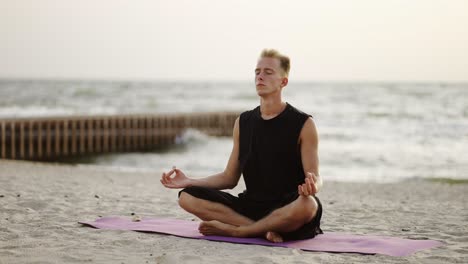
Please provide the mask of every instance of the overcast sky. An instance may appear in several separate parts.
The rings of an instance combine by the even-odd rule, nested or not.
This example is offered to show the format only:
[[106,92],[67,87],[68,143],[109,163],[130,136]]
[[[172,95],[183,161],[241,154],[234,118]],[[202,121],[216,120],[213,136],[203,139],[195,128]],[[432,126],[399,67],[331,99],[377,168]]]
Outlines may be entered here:
[[464,0],[325,0],[321,1],[303,0],[276,1],[272,0],[150,0],[146,1],[92,0],[0,0],[0,78],[49,78],[141,80],[253,80],[257,57],[263,48],[275,48],[291,57],[292,64],[290,80],[310,81],[468,81],[468,1]]

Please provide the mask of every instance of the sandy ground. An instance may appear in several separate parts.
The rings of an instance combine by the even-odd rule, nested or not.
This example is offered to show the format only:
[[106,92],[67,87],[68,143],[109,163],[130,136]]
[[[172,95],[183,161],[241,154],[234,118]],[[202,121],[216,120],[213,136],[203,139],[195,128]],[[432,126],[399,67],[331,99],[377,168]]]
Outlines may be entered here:
[[123,171],[110,171],[94,166],[69,166],[0,160],[0,263],[244,263],[468,263],[468,184],[452,184],[421,181],[387,184],[325,182],[324,188],[320,194],[324,207],[322,226],[325,231],[341,231],[359,234],[389,235],[406,238],[443,240],[445,246],[418,252],[408,257],[392,257],[381,255],[340,254],[312,252],[281,248],[234,244],[179,238],[173,236],[124,231],[99,230],[83,226],[78,221],[93,220],[101,216],[119,215],[131,217],[132,213],[142,217],[167,217],[185,219],[194,219],[190,215],[179,209],[176,200],[177,191],[163,188],[158,181],[162,168],[155,169],[154,173],[131,173]]

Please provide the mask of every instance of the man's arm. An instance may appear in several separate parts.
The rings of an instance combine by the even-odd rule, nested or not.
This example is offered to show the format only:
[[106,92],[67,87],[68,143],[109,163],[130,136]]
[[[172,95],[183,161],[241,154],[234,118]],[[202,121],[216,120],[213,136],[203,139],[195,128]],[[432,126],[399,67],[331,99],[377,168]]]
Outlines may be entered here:
[[319,174],[318,142],[318,135],[316,127],[314,122],[312,118],[308,118],[303,127],[300,134],[299,145],[300,143],[301,156],[304,172],[306,176],[305,184],[299,186],[299,193],[305,195],[312,195],[318,192],[321,188],[323,183],[320,175]]
[[[215,189],[231,189],[236,186],[240,178],[241,173],[240,170],[240,165],[238,160],[239,150],[239,118],[237,118],[233,129],[233,147],[226,167],[224,171],[220,173],[204,178],[198,179],[187,178],[183,172],[175,168],[167,173],[163,173],[161,180],[161,182],[165,187],[172,188],[183,188],[191,186],[197,186]],[[175,173],[174,177],[170,176]]]

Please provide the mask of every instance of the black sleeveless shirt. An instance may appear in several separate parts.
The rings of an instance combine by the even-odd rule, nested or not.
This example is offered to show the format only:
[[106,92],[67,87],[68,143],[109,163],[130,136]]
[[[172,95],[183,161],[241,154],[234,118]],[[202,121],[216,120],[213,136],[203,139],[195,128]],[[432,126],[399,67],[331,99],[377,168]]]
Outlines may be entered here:
[[311,116],[304,113],[287,103],[286,108],[277,116],[269,120],[265,120],[261,117],[260,106],[254,109],[241,114],[239,124],[240,131],[239,156],[240,166],[246,186],[246,190],[242,195],[249,200],[261,202],[274,201],[280,200],[285,196],[293,192],[297,192],[297,186],[303,183],[305,178],[301,158],[300,147],[298,143],[300,133],[305,121]]

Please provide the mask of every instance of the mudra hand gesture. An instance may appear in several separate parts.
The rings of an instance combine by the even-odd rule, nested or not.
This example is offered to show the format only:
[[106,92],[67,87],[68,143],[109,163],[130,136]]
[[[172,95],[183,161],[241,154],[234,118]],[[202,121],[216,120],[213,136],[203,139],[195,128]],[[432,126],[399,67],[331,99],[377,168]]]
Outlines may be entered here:
[[305,176],[305,182],[302,184],[298,186],[298,191],[299,195],[307,196],[311,195],[315,195],[318,191],[318,185],[317,187],[318,178],[314,173],[308,172],[307,172]]
[[174,166],[170,171],[166,173],[164,172],[162,173],[161,180],[160,180],[163,185],[168,188],[185,188],[189,186],[190,186],[191,180],[191,179],[186,176],[182,171],[178,169]]

